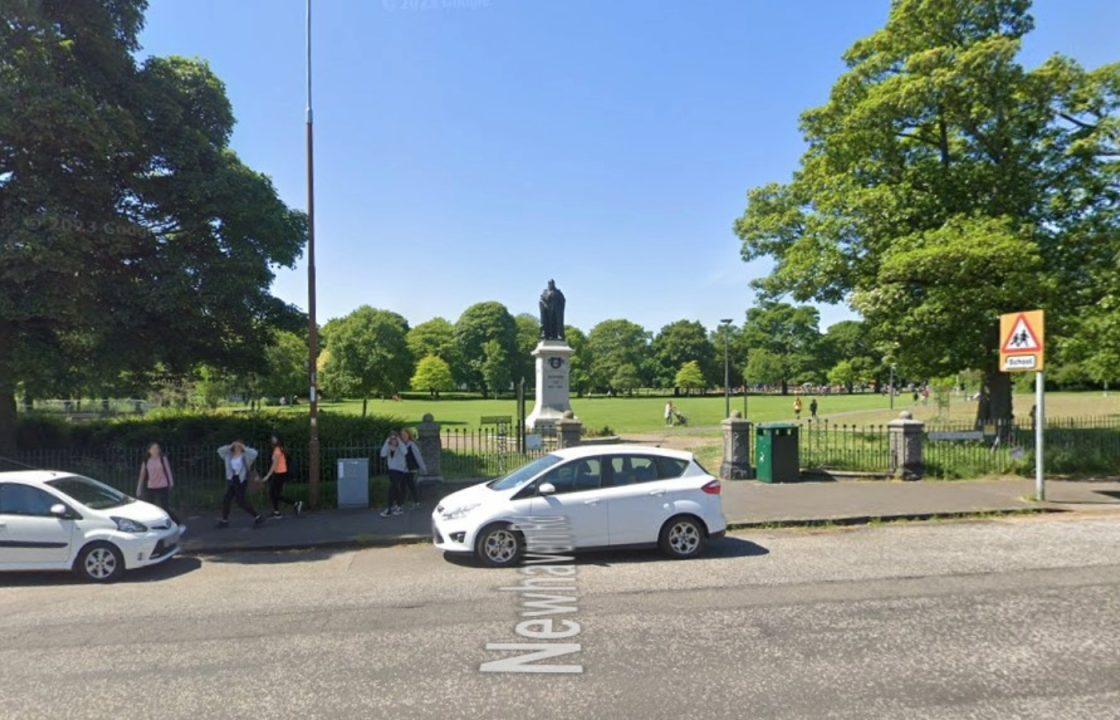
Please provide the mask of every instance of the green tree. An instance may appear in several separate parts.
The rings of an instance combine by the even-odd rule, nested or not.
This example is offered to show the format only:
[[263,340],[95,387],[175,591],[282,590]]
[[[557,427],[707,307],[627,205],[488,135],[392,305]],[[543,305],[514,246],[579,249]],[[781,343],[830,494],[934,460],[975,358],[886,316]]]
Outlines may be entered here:
[[194,398],[197,403],[205,407],[213,409],[218,407],[230,397],[230,385],[219,369],[206,365],[201,365],[195,370]]
[[407,387],[412,373],[413,359],[407,343],[408,322],[399,314],[366,306],[362,306],[335,323],[329,334],[329,361],[324,368],[324,383],[333,396],[359,396],[363,399],[362,416],[367,414],[368,398],[372,395],[389,395]]
[[483,354],[484,358],[481,367],[481,371],[485,384],[485,390],[488,395],[498,397],[502,391],[508,389],[512,380],[509,355],[498,340],[488,340],[483,347]]
[[[626,390],[639,387],[642,379],[638,369],[648,354],[649,340],[649,333],[638,324],[622,319],[604,320],[592,328],[587,338],[587,349],[591,359],[590,377],[593,386],[600,389],[612,388],[619,391],[624,387],[616,383],[616,379],[623,378],[626,382]],[[628,366],[625,372],[620,374],[619,370],[624,366]]]
[[79,383],[104,382],[125,372],[146,374],[158,363],[174,373],[187,373],[199,362],[234,371],[256,363],[252,350],[266,344],[270,327],[293,312],[269,293],[275,266],[293,266],[307,234],[305,216],[284,206],[269,179],[245,166],[228,146],[234,118],[223,84],[203,61],[142,56],[137,39],[146,6],[144,0],[78,0],[74,2],[6,2],[0,22],[0,280],[0,447],[14,444],[14,389],[20,381],[33,392],[76,378]]
[[[748,310],[744,327],[739,336],[740,352],[751,358],[761,350],[768,351],[764,362],[769,380],[762,379],[748,367],[749,382],[762,382],[780,384],[782,394],[787,394],[790,382],[818,369],[817,365],[820,334],[818,329],[819,312],[811,306],[795,306],[780,302],[764,301],[759,305]],[[777,374],[771,372],[775,361],[781,369]]]
[[622,363],[616,367],[609,381],[609,387],[616,392],[625,393],[629,393],[634,389],[640,386],[641,382],[641,377],[637,368],[631,363]]
[[674,386],[690,392],[693,390],[705,390],[709,385],[698,361],[690,361],[683,364],[674,376]]
[[268,369],[261,379],[260,390],[265,395],[275,397],[293,398],[305,392],[309,388],[308,365],[309,355],[307,343],[300,335],[290,332],[280,331],[275,333],[273,342],[264,348],[264,358]]
[[517,343],[516,354],[513,360],[512,378],[515,383],[524,377],[526,381],[526,392],[532,392],[534,388],[536,375],[534,365],[535,361],[532,354],[540,340],[541,329],[539,319],[531,314],[523,313],[514,317],[517,329]]
[[455,326],[455,335],[459,354],[462,359],[460,367],[463,376],[455,378],[475,390],[484,390],[487,386],[483,372],[483,366],[486,360],[484,349],[485,344],[490,341],[497,341],[508,359],[513,357],[517,351],[517,328],[515,320],[502,303],[489,301],[472,305],[460,317]]
[[706,329],[699,321],[680,320],[664,326],[652,340],[651,347],[653,358],[656,362],[654,384],[663,388],[673,386],[678,370],[686,363],[695,361],[707,383],[714,384],[721,381],[721,376],[717,370],[716,351]]
[[777,385],[782,384],[787,377],[787,370],[781,357],[767,349],[759,349],[751,352],[748,359],[747,368],[747,383],[754,384]]
[[410,329],[407,338],[408,346],[414,358],[424,358],[430,355],[438,356],[445,361],[452,370],[453,376],[466,376],[466,371],[461,367],[462,359],[459,352],[455,334],[455,326],[447,320],[441,317],[436,317]]
[[581,397],[591,389],[591,378],[590,374],[591,362],[590,354],[587,344],[587,337],[581,330],[573,326],[565,326],[565,339],[573,350],[570,362],[569,385],[571,390]]
[[767,255],[776,261],[772,274],[757,284],[768,295],[833,302],[850,299],[877,336],[897,342],[899,368],[912,375],[943,376],[971,367],[985,371],[977,418],[1011,418],[1010,381],[998,368],[997,315],[1038,305],[1053,310],[1049,330],[1061,334],[1064,319],[1096,305],[1108,289],[1102,281],[1115,272],[1120,191],[1117,176],[1120,65],[1087,71],[1068,58],[1056,55],[1029,72],[1016,60],[1024,35],[1034,28],[1027,1],[895,0],[885,28],[856,43],[844,56],[848,71],[836,82],[828,103],[801,116],[808,149],[790,184],[759,187],[749,192],[747,212],[735,223],[746,261]]
[[411,379],[411,387],[415,390],[429,392],[432,397],[438,399],[440,392],[454,389],[454,382],[450,366],[443,358],[433,354],[422,358],[417,365],[416,370]]
[[828,372],[827,376],[828,382],[834,385],[843,385],[849,394],[853,391],[853,387],[860,379],[858,372],[850,360],[841,360]]

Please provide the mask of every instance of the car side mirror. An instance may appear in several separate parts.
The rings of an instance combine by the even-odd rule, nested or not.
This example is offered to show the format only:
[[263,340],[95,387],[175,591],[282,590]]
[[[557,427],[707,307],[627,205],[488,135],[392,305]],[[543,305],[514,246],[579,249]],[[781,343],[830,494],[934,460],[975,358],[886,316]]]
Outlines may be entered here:
[[556,489],[554,485],[548,482],[543,482],[538,488],[538,493],[541,495],[551,495],[556,493]]
[[69,518],[69,510],[63,503],[57,503],[48,508],[51,515],[64,519]]

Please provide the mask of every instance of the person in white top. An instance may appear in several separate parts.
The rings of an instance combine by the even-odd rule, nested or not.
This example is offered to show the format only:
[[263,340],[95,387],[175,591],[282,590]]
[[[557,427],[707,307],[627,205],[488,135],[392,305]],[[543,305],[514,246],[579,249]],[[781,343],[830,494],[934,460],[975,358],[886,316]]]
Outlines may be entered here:
[[400,432],[400,439],[405,451],[405,457],[407,468],[407,472],[405,480],[405,488],[412,499],[410,509],[417,509],[420,505],[417,481],[417,471],[427,471],[419,446],[413,439],[410,431],[403,428]]
[[664,408],[664,414],[665,424],[671,426],[673,425],[674,415],[674,407],[672,401],[667,401],[667,402]]
[[258,452],[254,449],[246,446],[242,441],[238,440],[217,449],[217,454],[224,460],[227,489],[222,501],[222,515],[218,525],[219,529],[227,527],[232,503],[235,499],[239,506],[254,518],[254,527],[263,523],[263,516],[255,511],[246,498],[246,490]]
[[389,478],[388,502],[386,508],[379,514],[383,517],[402,514],[403,510],[401,506],[403,498],[403,486],[408,473],[408,466],[406,458],[406,451],[402,443],[398,431],[392,431],[384,442],[379,454],[386,462]]

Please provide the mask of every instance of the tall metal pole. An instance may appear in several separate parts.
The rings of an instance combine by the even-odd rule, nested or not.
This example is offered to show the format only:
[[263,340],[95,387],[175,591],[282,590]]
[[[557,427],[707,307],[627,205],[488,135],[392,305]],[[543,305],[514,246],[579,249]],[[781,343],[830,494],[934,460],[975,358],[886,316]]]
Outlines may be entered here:
[[318,357],[318,333],[316,311],[315,219],[314,208],[313,114],[312,107],[311,0],[306,1],[306,143],[307,177],[308,245],[308,324],[309,346],[309,476],[310,504],[313,509],[319,507],[320,495],[320,447],[318,423],[317,363]]
[[890,399],[890,409],[893,410],[895,405],[894,400],[895,395],[894,380],[895,366],[892,364],[890,367],[890,378],[888,388]]
[[725,418],[730,417],[730,391],[729,360],[729,332],[731,319],[723,319],[721,322],[723,329],[725,352],[725,369],[724,384],[725,406]]
[[1035,454],[1036,466],[1035,471],[1036,499],[1041,502],[1046,500],[1044,469],[1044,434],[1045,418],[1044,399],[1045,395],[1044,384],[1044,372],[1040,371],[1036,373],[1036,399],[1035,422]]

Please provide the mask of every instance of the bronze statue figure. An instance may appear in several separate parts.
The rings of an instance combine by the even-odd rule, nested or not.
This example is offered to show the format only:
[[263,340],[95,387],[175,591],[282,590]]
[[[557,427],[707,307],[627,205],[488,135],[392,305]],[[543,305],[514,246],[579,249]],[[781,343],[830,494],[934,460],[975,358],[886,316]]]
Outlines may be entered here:
[[545,340],[563,340],[565,335],[564,324],[565,296],[556,286],[554,280],[549,280],[547,288],[542,292],[539,305],[540,309],[541,338]]

